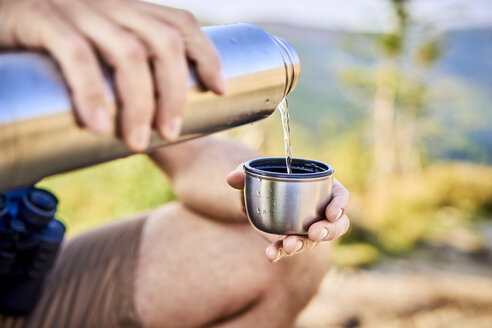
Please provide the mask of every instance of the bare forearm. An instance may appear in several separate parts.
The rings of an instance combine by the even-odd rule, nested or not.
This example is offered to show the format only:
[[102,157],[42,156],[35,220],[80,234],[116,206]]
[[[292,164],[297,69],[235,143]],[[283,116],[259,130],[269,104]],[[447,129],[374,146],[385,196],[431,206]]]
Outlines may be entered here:
[[151,158],[157,163],[170,178],[176,193],[181,202],[194,210],[225,221],[238,222],[245,222],[246,218],[242,206],[240,193],[229,186],[226,181],[227,174],[242,162],[258,156],[256,152],[235,141],[220,138],[206,137],[162,148],[151,154]]

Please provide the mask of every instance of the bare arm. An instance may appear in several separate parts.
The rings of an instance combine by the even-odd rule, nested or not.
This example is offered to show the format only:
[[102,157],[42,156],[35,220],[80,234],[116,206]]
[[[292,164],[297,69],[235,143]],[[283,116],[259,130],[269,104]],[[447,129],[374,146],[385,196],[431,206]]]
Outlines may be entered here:
[[246,223],[247,219],[243,208],[240,191],[235,190],[228,185],[226,179],[227,175],[241,163],[259,156],[257,153],[236,141],[213,137],[205,137],[162,148],[152,153],[151,157],[164,172],[169,176],[180,201],[190,208],[196,211],[224,221]]

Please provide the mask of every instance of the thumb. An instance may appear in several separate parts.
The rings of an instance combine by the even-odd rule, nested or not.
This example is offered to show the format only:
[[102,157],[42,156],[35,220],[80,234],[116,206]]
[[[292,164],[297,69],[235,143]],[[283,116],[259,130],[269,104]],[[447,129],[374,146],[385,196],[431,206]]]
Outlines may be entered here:
[[242,189],[244,188],[245,180],[245,173],[242,168],[243,164],[240,164],[236,169],[230,172],[227,177],[227,181],[230,186],[236,189]]

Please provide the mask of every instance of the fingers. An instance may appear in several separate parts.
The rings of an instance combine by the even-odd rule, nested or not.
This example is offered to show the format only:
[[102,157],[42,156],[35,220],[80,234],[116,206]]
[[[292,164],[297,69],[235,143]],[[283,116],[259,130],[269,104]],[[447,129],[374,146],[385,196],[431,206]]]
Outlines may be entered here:
[[240,164],[236,169],[228,174],[227,179],[228,184],[232,187],[236,189],[240,189],[242,190],[244,188],[245,180],[246,175],[242,168],[243,164]]
[[282,247],[286,255],[293,255],[312,248],[316,245],[316,243],[303,236],[293,235],[289,235],[283,239]]
[[147,2],[138,2],[137,6],[148,13],[157,17],[164,22],[178,30],[183,38],[185,43],[187,56],[191,61],[195,63],[197,72],[200,79],[206,88],[218,94],[223,94],[225,91],[225,83],[222,75],[220,58],[213,44],[203,31],[199,27],[197,21],[193,15],[188,11],[155,5]]
[[[291,256],[310,249],[316,246],[320,242],[327,241],[331,241],[342,236],[348,231],[350,224],[348,216],[344,214],[332,222],[327,220],[323,220],[313,223],[308,230],[308,236],[289,235],[279,239],[268,246],[266,250],[266,256],[270,261],[275,262],[287,256]],[[343,189],[340,189],[341,200],[339,204],[345,207],[347,205],[344,199],[348,200],[347,195],[343,190],[345,189],[342,185],[337,182],[337,184]],[[227,180],[234,180],[231,176],[239,171],[233,171],[230,175],[231,178]]]
[[341,218],[334,222],[330,222],[326,220],[319,221],[314,223],[309,227],[308,232],[309,239],[314,242],[326,241],[330,241],[335,239],[341,236],[347,232],[350,225],[350,220],[349,222],[348,216],[344,215]]
[[97,5],[104,9],[105,15],[119,25],[133,32],[146,46],[150,53],[155,71],[155,80],[158,102],[155,120],[157,130],[163,138],[172,141],[177,139],[180,133],[187,99],[189,72],[186,57],[185,42],[179,31],[156,18],[152,15],[143,15],[140,11],[133,8],[135,2],[130,2],[131,6],[120,6],[118,2],[111,2],[103,1]]
[[266,248],[265,253],[268,260],[272,262],[276,262],[282,258],[285,254],[282,248],[282,246],[283,240],[279,240],[271,244]]
[[[108,134],[113,128],[111,111],[112,107],[109,103],[110,93],[98,63],[96,53],[101,54],[105,62],[114,69],[116,90],[122,108],[119,114],[119,130],[127,147],[134,151],[142,151],[148,147],[152,126],[154,122],[161,137],[171,141],[179,138],[186,104],[189,77],[188,60],[196,66],[198,76],[205,87],[220,95],[226,90],[221,72],[220,58],[210,39],[201,31],[195,18],[188,12],[141,2],[120,0],[72,1],[55,0],[51,1],[19,0],[17,1],[1,1],[0,46],[23,46],[47,49],[59,63],[71,93],[76,115],[82,124],[95,132]],[[151,64],[154,70],[152,75]]]
[[276,262],[283,258],[297,254],[310,249],[316,246],[316,243],[303,236],[293,235],[289,235],[280,238],[280,239],[272,243],[267,247],[265,252],[268,260],[272,262]]
[[[323,220],[313,223],[309,228],[307,237],[295,235],[286,236],[268,246],[266,250],[266,256],[270,261],[275,262],[285,257],[297,254],[317,246],[319,242],[327,241],[331,241],[342,236],[348,231],[350,224],[349,218],[345,213],[345,209],[348,204],[350,195],[346,188],[338,181],[334,180],[332,199],[325,211],[328,220]],[[240,176],[237,170],[231,172],[228,178],[229,184],[240,186]]]
[[[106,134],[110,132],[112,128],[112,124],[108,102],[109,93],[97,60],[89,43],[74,30],[71,26],[60,19],[58,29],[54,24],[46,27],[43,31],[43,36],[46,43],[46,47],[58,62],[72,94],[76,115],[80,122],[94,132],[100,134]],[[62,29],[67,36],[60,38],[59,36]]]
[[333,223],[326,221],[320,221],[311,225],[308,231],[308,237],[293,235],[286,236],[272,243],[266,249],[266,258],[272,262],[276,262],[283,258],[297,254],[310,249],[318,245],[319,242],[326,241],[330,241],[340,237],[347,232],[350,224],[348,217],[344,214],[340,219]]
[[62,3],[65,12],[81,32],[97,46],[107,63],[113,67],[118,96],[121,102],[120,123],[120,132],[127,147],[136,152],[145,150],[149,142],[155,105],[152,74],[147,59],[148,55],[144,44],[132,34],[120,28],[84,2],[72,1]]
[[325,214],[328,221],[334,222],[341,218],[345,212],[345,210],[348,205],[350,197],[350,193],[348,191],[341,183],[334,179],[332,193],[332,198],[325,210]]
[[[1,29],[5,32],[0,42],[7,45],[43,48],[49,51],[60,66],[72,95],[73,102],[77,112],[77,116],[80,122],[94,132],[99,133],[108,133],[112,126],[109,113],[107,100],[109,93],[95,55],[89,43],[60,13],[49,1],[31,1],[25,2],[16,11],[11,8],[2,8],[9,19],[2,22]],[[17,2],[7,2],[4,4],[13,6]]]

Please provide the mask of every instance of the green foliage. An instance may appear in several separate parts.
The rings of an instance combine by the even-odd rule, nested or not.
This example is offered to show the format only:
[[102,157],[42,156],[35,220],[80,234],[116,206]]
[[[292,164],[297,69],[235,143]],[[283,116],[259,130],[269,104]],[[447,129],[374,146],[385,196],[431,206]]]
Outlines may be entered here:
[[379,40],[383,53],[390,57],[398,57],[402,52],[404,48],[405,44],[405,37],[406,37],[409,15],[405,7],[406,0],[391,0],[392,5],[394,9],[395,16],[396,22],[396,27],[393,31],[388,33],[382,34]]
[[416,52],[416,59],[419,64],[424,67],[428,67],[434,63],[442,55],[443,49],[440,40],[427,40],[421,44],[418,48]]
[[490,218],[492,214],[492,168],[468,163],[438,163],[430,166],[421,172],[410,175],[394,177],[383,185],[376,188],[365,194],[359,195],[361,206],[364,210],[359,209],[360,216],[358,221],[363,229],[367,229],[375,238],[375,243],[384,253],[401,254],[410,251],[420,242],[431,239],[438,228],[447,226],[447,222],[453,222],[453,226],[471,228],[469,222]]
[[401,52],[403,48],[403,40],[401,35],[397,33],[385,33],[387,34],[382,34],[379,39],[380,44],[383,51],[387,56],[394,57],[398,56]]
[[473,165],[462,163],[456,163],[452,165],[439,164],[435,166],[427,173],[427,177],[434,176],[431,182],[433,182],[432,187],[435,191],[434,197],[432,197],[433,205],[437,206],[441,208],[450,206],[455,208],[462,212],[462,217],[467,219],[474,220],[492,216],[492,171],[490,167],[479,165]]
[[356,266],[361,267],[366,267],[371,265],[375,263],[380,259],[381,255],[378,249],[370,244],[362,243],[354,243],[350,244],[344,244],[338,245],[333,249],[332,256],[332,260],[333,264],[340,266],[345,266],[352,267]]
[[144,155],[136,155],[131,157],[84,169],[48,178],[41,181],[37,186],[51,190],[59,199],[59,208],[57,216],[66,224],[69,236],[91,229],[104,223],[148,209],[152,208],[175,199],[171,186],[159,169]]

